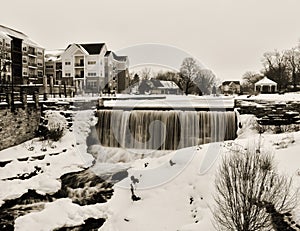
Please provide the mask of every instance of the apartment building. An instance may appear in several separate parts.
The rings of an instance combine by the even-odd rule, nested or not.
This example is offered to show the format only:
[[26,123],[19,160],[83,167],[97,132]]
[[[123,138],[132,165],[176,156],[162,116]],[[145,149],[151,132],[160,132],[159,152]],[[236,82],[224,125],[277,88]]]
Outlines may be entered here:
[[108,51],[105,43],[76,44],[75,43],[69,45],[60,55],[59,53],[60,58],[56,57],[46,57],[46,76],[55,76],[56,80],[58,79],[55,71],[54,65],[61,63],[62,70],[61,74],[62,74],[61,80],[64,81],[71,78],[73,80],[77,93],[86,92],[86,93],[95,92],[99,92],[107,90],[111,92],[120,92],[128,86],[129,80],[128,69],[129,61],[127,56],[117,56],[114,52]]
[[19,31],[0,25],[0,54],[1,64],[0,68],[1,72],[1,84],[10,84],[19,85],[30,84],[43,83],[44,69],[44,48],[33,40],[23,33]]
[[62,82],[62,60],[61,56],[64,52],[64,50],[62,49],[58,49],[60,50],[45,51],[45,75],[47,76],[47,80],[48,79],[54,78],[53,79],[54,84],[61,84]]
[[120,56],[116,55],[113,51],[107,51],[105,55],[105,81],[106,85],[105,86],[105,90],[112,90],[112,91],[120,93],[124,91],[128,88],[129,84],[129,73],[128,69],[129,65],[129,61],[128,56]]

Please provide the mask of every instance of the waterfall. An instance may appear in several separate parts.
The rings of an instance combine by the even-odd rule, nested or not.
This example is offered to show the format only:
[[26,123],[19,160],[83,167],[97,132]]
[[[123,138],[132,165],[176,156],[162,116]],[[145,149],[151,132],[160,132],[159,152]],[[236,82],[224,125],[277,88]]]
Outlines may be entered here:
[[179,111],[175,110],[165,111],[135,110],[130,111],[116,110],[97,110],[98,122],[96,126],[99,140],[103,146],[143,149],[172,150],[212,142],[216,142],[226,140],[235,139],[237,127],[236,122],[236,113],[232,111]]

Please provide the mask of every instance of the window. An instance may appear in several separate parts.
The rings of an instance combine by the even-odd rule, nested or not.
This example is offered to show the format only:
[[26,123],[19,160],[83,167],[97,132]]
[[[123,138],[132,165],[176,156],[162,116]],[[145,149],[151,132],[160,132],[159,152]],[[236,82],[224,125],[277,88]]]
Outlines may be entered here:
[[95,65],[96,63],[96,61],[88,61],[88,65]]
[[8,43],[5,44],[7,45],[5,46],[10,47],[10,44]]
[[87,83],[87,87],[93,88],[97,87],[97,82],[95,81],[88,81]]
[[27,52],[25,51],[27,51],[27,47],[23,47],[23,51]]
[[38,76],[41,77],[43,76],[43,72],[42,71],[38,71]]
[[65,65],[71,65],[71,62],[67,61],[66,60]]
[[26,64],[27,62],[27,60],[25,59],[23,59],[23,63]]
[[27,72],[23,72],[23,75],[26,76],[29,74]]
[[46,65],[46,68],[49,69],[53,69],[53,65]]
[[92,77],[98,75],[95,73],[88,73],[88,76]]
[[67,77],[71,77],[71,73],[65,73],[66,78]]
[[39,62],[36,64],[41,67],[43,66],[43,63]]
[[38,51],[37,54],[41,56],[44,54],[40,51]]

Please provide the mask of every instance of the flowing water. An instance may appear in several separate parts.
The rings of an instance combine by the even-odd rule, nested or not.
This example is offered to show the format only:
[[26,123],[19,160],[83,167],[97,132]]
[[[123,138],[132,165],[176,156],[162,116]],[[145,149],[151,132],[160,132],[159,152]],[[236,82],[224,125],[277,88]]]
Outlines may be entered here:
[[104,146],[111,147],[117,147],[141,149],[174,150],[182,148],[206,143],[234,139],[236,138],[237,125],[235,112],[231,111],[169,111],[159,111],[135,110],[131,111],[113,110],[97,110],[98,122],[96,126],[100,143]]

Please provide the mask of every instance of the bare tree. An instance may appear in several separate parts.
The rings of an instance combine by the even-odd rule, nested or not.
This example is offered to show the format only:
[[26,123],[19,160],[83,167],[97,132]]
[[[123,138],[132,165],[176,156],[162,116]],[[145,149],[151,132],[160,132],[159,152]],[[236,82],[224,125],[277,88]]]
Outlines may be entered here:
[[180,71],[179,75],[182,81],[183,90],[186,95],[189,94],[191,89],[195,86],[195,82],[194,81],[197,76],[200,69],[200,68],[195,59],[191,57],[188,57],[184,59],[181,65]]
[[261,74],[254,72],[249,71],[245,73],[242,78],[243,78],[243,80],[242,87],[244,92],[246,92],[250,93],[250,94],[254,92],[254,87],[255,83],[263,78],[263,76]]
[[269,153],[263,152],[252,147],[245,149],[242,147],[234,146],[232,153],[224,157],[217,172],[215,183],[217,193],[215,197],[216,207],[214,211],[214,218],[217,224],[216,228],[220,230],[254,231],[261,230],[259,231],[270,230],[273,226],[272,215],[266,211],[265,207],[258,205],[261,203],[268,203],[273,205],[277,212],[282,213],[290,212],[296,205],[296,194],[292,194],[291,186],[293,181],[288,177],[279,175],[274,164],[273,156]]
[[264,68],[263,74],[269,78],[277,82],[279,91],[280,90],[285,90],[287,87],[290,81],[290,76],[288,70],[288,64],[287,60],[286,52],[280,52],[276,50],[273,52],[266,52],[263,56],[263,60],[262,60]]
[[199,70],[196,77],[194,81],[203,94],[210,94],[210,90],[212,89],[213,85],[217,84],[216,83],[216,78],[214,74],[211,70],[206,69],[202,69],[200,70]]
[[300,82],[300,50],[297,48],[293,48],[285,52],[286,56],[288,67],[291,77],[292,84],[295,91],[297,88],[297,86]]
[[149,80],[151,78],[152,72],[151,68],[146,67],[141,70],[139,75],[142,80]]

